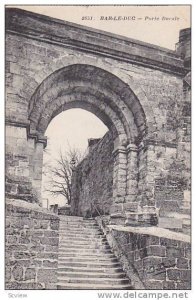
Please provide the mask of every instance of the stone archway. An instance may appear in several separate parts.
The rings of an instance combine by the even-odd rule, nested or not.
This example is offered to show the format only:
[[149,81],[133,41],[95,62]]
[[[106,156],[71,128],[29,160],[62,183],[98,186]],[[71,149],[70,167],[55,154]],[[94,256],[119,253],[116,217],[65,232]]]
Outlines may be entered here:
[[41,83],[32,96],[29,103],[29,113],[30,127],[28,135],[29,150],[31,154],[30,169],[33,179],[33,187],[40,195],[41,185],[41,174],[43,154],[43,149],[47,139],[44,135],[48,125],[53,118],[61,112],[71,108],[82,108],[96,115],[108,128],[111,132],[113,137],[114,147],[113,156],[114,160],[113,177],[113,205],[111,208],[111,214],[116,217],[124,211],[124,206],[136,204],[137,198],[138,174],[138,146],[144,137],[147,131],[146,118],[142,107],[138,99],[128,85],[116,76],[100,68],[91,65],[75,64],[60,69],[56,71],[49,76]]
[[[38,203],[42,177],[42,161],[43,149],[47,142],[45,131],[51,120],[62,111],[76,107],[86,109],[94,114],[107,125],[112,135],[114,145],[113,158],[114,164],[113,173],[113,192],[110,210],[110,223],[127,225],[142,226],[156,225],[156,212],[164,208],[164,214],[160,213],[159,227],[190,233],[190,225],[186,222],[184,212],[190,214],[190,207],[182,203],[190,188],[184,182],[189,180],[190,161],[190,86],[183,92],[183,79],[190,67],[190,29],[181,30],[177,50],[173,51],[121,36],[14,8],[6,8],[6,182],[6,248],[8,256],[6,267],[6,289],[55,289],[57,284],[56,268],[58,264],[59,222],[58,216],[40,207]],[[186,275],[184,270],[179,269],[185,276],[176,282],[170,279],[173,270],[164,265],[161,275],[156,273],[160,255],[172,260],[173,253],[170,246],[174,244],[169,231],[151,228],[127,228],[119,226],[108,227],[106,223],[105,233],[109,232],[109,241],[114,237],[115,247],[120,246],[119,258],[135,283],[134,288],[186,288],[190,287],[190,248],[188,236],[175,235],[175,244],[182,248],[187,264]],[[155,271],[150,274],[142,261],[152,261],[150,268]],[[134,269],[138,269],[139,277],[134,279]]]

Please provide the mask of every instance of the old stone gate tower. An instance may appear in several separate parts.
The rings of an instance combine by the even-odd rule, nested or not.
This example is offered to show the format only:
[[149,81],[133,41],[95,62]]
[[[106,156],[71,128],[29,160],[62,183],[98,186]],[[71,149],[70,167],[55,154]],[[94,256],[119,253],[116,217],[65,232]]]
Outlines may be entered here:
[[[6,16],[6,193],[8,212],[8,239],[13,222],[25,234],[27,228],[54,230],[58,231],[58,217],[42,211],[36,203],[41,203],[40,191],[41,187],[43,151],[48,139],[44,135],[50,121],[59,113],[70,108],[82,108],[93,113],[108,127],[110,136],[112,164],[112,194],[109,200],[108,212],[111,220],[111,224],[144,225],[144,226],[161,224],[161,227],[182,230],[186,225],[180,215],[189,213],[190,207],[189,195],[190,191],[190,29],[181,30],[179,42],[174,51],[115,35],[16,9],[7,9]],[[37,284],[45,280],[43,265],[38,271]],[[55,242],[47,246],[54,252],[57,246]],[[29,252],[26,244],[20,247],[20,251]],[[24,216],[22,223],[17,221],[19,215]],[[37,244],[36,252],[41,251]],[[13,251],[10,245],[8,251]]]

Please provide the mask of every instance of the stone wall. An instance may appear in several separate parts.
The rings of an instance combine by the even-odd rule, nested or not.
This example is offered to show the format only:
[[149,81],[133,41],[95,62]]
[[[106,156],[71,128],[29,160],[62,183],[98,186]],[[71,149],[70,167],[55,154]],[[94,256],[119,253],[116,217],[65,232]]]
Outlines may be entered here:
[[155,181],[155,194],[156,204],[157,206],[160,210],[160,216],[164,216],[168,214],[166,213],[173,212],[180,212],[180,209],[183,203],[184,195],[184,191],[187,187],[187,185],[185,181],[182,177],[178,177],[175,174],[161,178],[157,178]]
[[58,216],[52,214],[45,210],[45,211],[35,204],[31,204],[24,201],[11,199],[13,200],[7,201],[6,208],[6,262],[5,260],[6,268],[5,274],[6,282],[5,289],[56,289],[57,279],[56,271],[58,263],[58,246],[59,238],[58,236],[59,220]]
[[[154,197],[155,175],[162,177],[159,170],[168,171],[170,162],[170,154],[176,159],[179,150],[182,156],[187,156],[185,148],[189,146],[187,141],[177,150],[178,138],[178,128],[181,120],[180,107],[183,97],[183,76],[187,73],[183,68],[183,61],[175,52],[140,42],[136,43],[129,39],[123,39],[111,34],[106,37],[104,32],[82,28],[78,26],[73,27],[69,24],[46,17],[18,10],[11,9],[7,11],[6,54],[6,119],[22,123],[28,122],[29,112],[33,102],[29,102],[35,91],[46,78],[61,68],[76,64],[84,64],[98,67],[118,77],[129,86],[138,97],[146,118],[147,126],[147,135],[143,145],[139,145],[141,160],[138,164],[140,170],[138,187],[140,198],[142,204],[154,205]],[[29,158],[29,174],[34,187],[39,189],[41,180],[39,170],[32,174],[36,169],[34,161]],[[140,115],[137,111],[137,105],[133,104],[131,108],[134,112],[134,119],[137,123],[138,130],[141,132],[146,130]],[[43,33],[46,39],[33,38],[32,31],[37,25]],[[74,49],[67,47],[66,42],[74,43],[73,38],[77,31],[81,33],[76,37],[80,40]],[[28,144],[22,152],[24,156],[28,156],[32,148],[30,138]],[[58,104],[54,101],[49,107],[49,114],[58,110]],[[108,42],[103,45],[108,49],[102,49],[102,55],[97,53],[106,38]],[[89,43],[89,49],[83,49],[83,42]],[[52,43],[58,38],[57,31],[60,36],[65,35],[57,42]],[[126,107],[119,107],[122,113],[126,113]],[[111,79],[110,87],[115,84]],[[23,35],[16,33],[18,29]],[[43,162],[39,158],[39,165]],[[133,56],[132,61],[127,59]],[[153,151],[154,157],[150,157]],[[124,43],[124,47],[119,46]]]
[[6,168],[6,198],[18,198],[30,202],[36,201],[36,197],[33,196],[32,188],[32,184],[29,179],[29,157],[26,152],[27,144],[27,136],[25,127],[14,126],[13,124],[6,125],[6,142],[5,140],[6,148],[6,156],[5,154],[6,162],[5,160]]
[[191,251],[190,238],[181,233],[176,233],[172,232],[167,229],[162,229],[155,227],[144,228],[124,227],[115,225],[106,225],[107,221],[102,221],[98,217],[98,224],[102,227],[106,234],[107,240],[122,264],[125,271],[132,281],[134,288],[139,289],[186,289],[191,289]]
[[[185,175],[183,171],[186,167],[177,161],[177,151],[176,147],[155,146],[148,147],[144,152],[143,150],[138,153],[139,172],[138,181],[138,186],[132,186],[132,192],[135,196],[136,202],[146,207],[150,202],[158,212],[160,219],[159,226],[177,231],[182,231],[183,223],[182,218],[176,219],[176,214],[183,212],[185,193],[190,187],[190,174]],[[73,186],[72,193],[72,214],[81,215],[90,214],[91,209],[97,215],[91,205],[92,202],[97,205],[101,213],[108,213],[110,205],[112,204],[111,198],[112,194],[112,173],[113,163],[112,154],[113,144],[111,136],[107,133],[105,137],[96,145],[92,148],[88,156],[80,164],[75,170],[72,182]],[[130,204],[128,209],[134,209],[134,203]],[[131,175],[137,177],[135,168]],[[189,161],[183,163],[188,165]],[[147,180],[151,181],[146,185]],[[128,204],[124,204],[124,209]],[[119,205],[117,204],[117,210]]]
[[138,274],[146,289],[191,289],[190,283],[191,283],[191,269],[190,261],[191,257],[190,253],[190,243],[187,243],[170,238],[162,237],[158,237],[151,235],[145,235],[134,233],[123,233],[114,230],[113,235],[121,247],[131,263],[138,272]]
[[[120,215],[131,212],[131,217],[140,210],[160,209],[160,215],[164,217],[172,213],[190,213],[190,179],[190,60],[190,32],[186,30],[180,36],[177,52],[112,34],[16,9],[6,9],[6,191],[7,205],[6,226],[7,250],[7,288],[15,289],[32,288],[56,288],[56,275],[58,239],[58,217],[52,214],[36,208],[36,204],[27,203],[23,205],[20,199],[30,202],[40,202],[40,194],[43,148],[46,143],[44,133],[51,119],[63,110],[78,107],[89,110],[102,120],[113,134],[113,141],[109,133],[94,147],[87,157],[78,167],[73,176],[72,214],[87,216],[98,214],[92,204],[96,205],[101,213]],[[189,288],[190,278],[190,245],[178,236],[168,238],[149,232],[149,234],[138,233],[136,229],[129,232],[113,228],[112,233],[118,246],[122,245],[121,251],[138,271],[138,276],[147,288]],[[168,218],[160,226],[168,226]],[[179,220],[173,214],[175,225]],[[109,211],[112,203],[115,211]],[[115,156],[111,156],[114,148]]]
[[[6,124],[7,128],[6,155],[6,171],[9,197],[22,197],[31,200],[31,196],[19,195],[15,182],[27,182],[27,187],[29,181],[39,200],[40,196],[42,165],[42,155],[44,143],[43,135],[51,119],[63,110],[78,107],[89,110],[100,118],[109,127],[112,123],[117,130],[114,135],[115,148],[118,154],[114,162],[113,183],[113,201],[118,204],[119,213],[124,204],[136,202],[141,206],[158,207],[162,210],[171,199],[163,196],[167,194],[169,185],[164,183],[162,187],[162,199],[158,198],[157,181],[173,182],[172,193],[174,198],[172,204],[176,212],[182,209],[185,198],[190,188],[190,83],[187,77],[188,69],[184,68],[183,51],[186,47],[186,61],[190,53],[190,33],[185,32],[186,37],[181,48],[182,35],[181,33],[177,52],[96,30],[83,27],[36,14],[15,9],[6,9]],[[179,189],[180,196],[179,200],[174,191],[181,181],[185,182]],[[34,30],[39,26],[39,34]]]
[[72,214],[82,216],[90,216],[91,214],[96,215],[98,214],[95,208],[96,205],[101,214],[109,214],[109,209],[112,203],[113,175],[112,177],[113,169],[113,157],[112,159],[113,144],[112,137],[109,131],[91,150],[87,156],[79,165],[73,174],[72,183],[72,189],[71,212]]

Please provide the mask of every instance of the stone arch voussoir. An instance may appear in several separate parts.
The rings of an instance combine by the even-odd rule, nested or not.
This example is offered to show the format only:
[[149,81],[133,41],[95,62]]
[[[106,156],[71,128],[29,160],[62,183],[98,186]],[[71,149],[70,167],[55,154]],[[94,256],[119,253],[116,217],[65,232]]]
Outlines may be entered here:
[[[79,54],[81,55],[76,55],[70,60],[69,56],[64,56],[56,59],[52,62],[49,63],[49,70],[53,70],[54,73],[60,69],[58,68],[64,68],[70,66],[74,64],[85,64],[93,66],[96,68],[99,68],[107,72],[112,74],[117,77],[125,83],[127,84],[130,89],[131,89],[138,100],[138,105],[137,109],[139,109],[141,114],[143,110],[145,117],[145,124],[140,124],[141,131],[145,134],[151,132],[156,132],[157,128],[156,121],[152,106],[149,102],[144,90],[135,82],[134,78],[130,76],[125,72],[119,68],[114,66],[100,58],[96,58],[92,56],[85,57],[87,56]],[[48,68],[47,66],[45,72],[47,72]]]

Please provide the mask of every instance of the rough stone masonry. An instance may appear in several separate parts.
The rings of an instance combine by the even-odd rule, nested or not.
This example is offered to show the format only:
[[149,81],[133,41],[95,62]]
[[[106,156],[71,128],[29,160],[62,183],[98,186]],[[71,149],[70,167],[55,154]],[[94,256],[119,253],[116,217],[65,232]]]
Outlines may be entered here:
[[[6,8],[6,196],[8,208],[7,215],[8,224],[14,220],[20,223],[27,219],[46,221],[46,228],[42,228],[41,238],[36,241],[32,240],[34,234],[35,224],[30,226],[29,241],[20,246],[20,241],[24,234],[26,224],[20,225],[19,238],[15,240],[19,254],[30,251],[33,243],[37,243],[36,258],[42,248],[47,252],[48,243],[53,243],[53,234],[55,245],[49,245],[57,250],[58,224],[58,217],[46,214],[40,207],[39,214],[35,214],[36,206],[41,204],[41,190],[43,150],[47,143],[47,138],[44,134],[50,121],[62,111],[73,108],[83,108],[95,114],[108,128],[109,142],[107,136],[103,138],[80,166],[75,177],[81,178],[79,190],[75,189],[78,197],[71,205],[75,214],[85,215],[89,209],[89,203],[102,207],[102,211],[110,215],[110,224],[153,226],[158,226],[188,233],[190,229],[190,123],[191,114],[190,91],[191,87],[190,70],[190,29],[181,30],[175,51],[97,30],[14,8]],[[14,288],[15,282],[25,284],[26,280],[31,283],[36,284],[36,288],[47,288],[44,274],[46,264],[55,270],[55,260],[47,263],[43,261],[38,267],[26,265],[15,270],[15,263],[8,271]],[[7,241],[12,257],[17,257],[11,244],[12,236]],[[88,187],[90,174],[95,187]],[[27,205],[27,211],[21,211],[18,207]],[[92,153],[99,149],[98,157]],[[55,277],[50,283],[55,287]],[[80,171],[85,171],[85,177],[81,176]],[[107,168],[103,168],[104,156]],[[54,222],[56,230],[50,227]],[[12,202],[17,208],[11,209]],[[42,238],[49,234],[51,238]],[[102,175],[105,183],[100,180]],[[32,257],[33,264],[36,259]],[[109,169],[110,175],[106,175]]]

